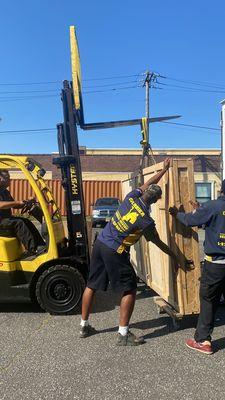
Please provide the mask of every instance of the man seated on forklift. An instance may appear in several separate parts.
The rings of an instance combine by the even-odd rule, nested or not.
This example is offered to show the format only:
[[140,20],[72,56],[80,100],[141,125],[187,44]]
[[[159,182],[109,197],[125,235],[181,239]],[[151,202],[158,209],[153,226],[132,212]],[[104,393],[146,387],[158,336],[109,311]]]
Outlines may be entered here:
[[144,235],[146,239],[151,241],[155,244],[164,252],[175,259],[176,257],[166,244],[161,241],[155,227],[154,221],[150,216],[150,205],[157,202],[161,198],[162,192],[161,188],[157,184],[168,169],[171,161],[167,158],[164,163],[164,168],[140,187],[134,190],[127,195],[110,222],[106,226],[100,234],[95,242],[92,253],[90,265],[90,271],[87,286],[84,292],[82,302],[82,309],[80,337],[84,338],[95,333],[95,329],[89,325],[88,320],[96,290],[106,290],[110,280],[112,289],[121,293],[120,312],[119,327],[117,341],[117,345],[122,346],[135,346],[144,343],[144,339],[140,337],[136,337],[129,329],[129,323],[133,310],[135,304],[136,296],[137,281],[135,272],[129,258],[129,247],[135,243]]
[[12,212],[11,209],[22,209],[26,203],[23,201],[15,201],[8,190],[10,182],[10,176],[8,170],[0,170],[0,236],[15,236],[21,242],[25,249],[25,252],[22,257],[25,258],[30,256],[36,254],[38,246],[44,246],[45,243],[41,236],[36,228],[30,220],[26,218],[12,216]]

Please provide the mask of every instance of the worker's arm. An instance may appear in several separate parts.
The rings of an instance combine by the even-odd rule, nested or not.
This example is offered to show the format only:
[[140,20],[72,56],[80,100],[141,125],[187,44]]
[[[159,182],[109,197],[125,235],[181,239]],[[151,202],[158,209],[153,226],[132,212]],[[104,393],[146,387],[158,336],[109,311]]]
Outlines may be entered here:
[[193,210],[195,211],[191,213],[187,213],[179,212],[179,210],[175,207],[171,207],[169,210],[170,214],[175,217],[182,223],[186,226],[192,227],[196,226],[200,226],[204,224],[206,224],[210,221],[214,214],[213,213],[212,207],[208,206],[203,206]]
[[162,177],[166,172],[168,169],[170,165],[170,158],[167,158],[164,162],[164,168],[152,177],[145,183],[139,188],[143,191],[141,192],[143,192],[147,189],[149,185],[153,184],[157,184]]
[[23,207],[24,206],[24,202],[22,201],[0,201],[0,209],[5,210],[3,209],[8,209],[12,208],[19,209]]
[[151,241],[153,243],[158,247],[165,253],[171,257],[178,263],[177,257],[176,256],[170,248],[162,241],[161,240],[156,229],[154,227],[153,231],[152,229],[147,230],[144,234],[145,237],[147,241]]

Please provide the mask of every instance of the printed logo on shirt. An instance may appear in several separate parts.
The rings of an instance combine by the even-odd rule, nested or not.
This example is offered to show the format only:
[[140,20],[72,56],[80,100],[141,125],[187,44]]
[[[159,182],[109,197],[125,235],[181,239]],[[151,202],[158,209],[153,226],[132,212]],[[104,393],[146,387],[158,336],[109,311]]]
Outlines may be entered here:
[[133,198],[129,198],[129,201],[132,205],[132,207],[130,211],[132,211],[134,209],[137,211],[140,216],[144,217],[145,213],[144,212],[139,205],[135,202]]
[[139,215],[138,214],[136,211],[129,211],[127,214],[122,217],[122,220],[124,221],[131,222],[129,223],[134,224],[136,221]]
[[143,217],[146,215],[145,214],[139,205],[135,202],[133,198],[129,198],[128,200],[131,205],[130,209],[125,215],[121,216],[121,213],[117,210],[116,214],[114,216],[111,220],[111,221],[113,225],[119,232],[124,233],[128,231],[130,227],[130,225],[134,225],[136,222],[139,216]]

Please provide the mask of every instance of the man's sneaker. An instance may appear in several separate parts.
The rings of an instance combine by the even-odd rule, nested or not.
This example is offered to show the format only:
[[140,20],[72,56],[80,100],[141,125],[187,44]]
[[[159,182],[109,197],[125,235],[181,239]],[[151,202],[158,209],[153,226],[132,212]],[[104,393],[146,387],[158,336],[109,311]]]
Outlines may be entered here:
[[86,325],[88,326],[80,326],[80,338],[85,338],[92,335],[96,334],[98,332],[90,325]]
[[186,346],[194,350],[196,350],[202,353],[209,355],[213,354],[212,348],[211,344],[206,344],[199,342],[197,342],[193,339],[188,339],[186,342]]
[[120,346],[135,346],[140,345],[145,343],[145,341],[143,337],[136,337],[132,332],[128,331],[129,332],[125,335],[124,336],[119,333],[118,332],[117,345]]

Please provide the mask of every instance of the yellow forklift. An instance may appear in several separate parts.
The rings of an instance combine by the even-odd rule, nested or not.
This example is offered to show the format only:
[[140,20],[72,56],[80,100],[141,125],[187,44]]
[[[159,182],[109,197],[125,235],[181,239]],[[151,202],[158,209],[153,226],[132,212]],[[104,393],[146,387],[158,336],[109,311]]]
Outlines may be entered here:
[[16,302],[30,300],[38,303],[45,310],[54,314],[65,314],[74,312],[80,302],[85,285],[88,271],[89,257],[86,221],[84,207],[79,151],[72,88],[69,82],[65,81],[62,92],[62,97],[64,117],[64,123],[57,126],[58,136],[59,155],[52,162],[61,169],[62,185],[65,190],[67,227],[68,235],[65,235],[62,219],[59,210],[51,192],[44,178],[45,172],[42,167],[31,158],[25,157],[4,155],[0,155],[0,169],[9,170],[21,170],[28,181],[35,195],[35,200],[26,200],[20,214],[29,214],[38,220],[41,225],[40,230],[45,241],[45,245],[38,249],[37,254],[26,258],[22,257],[24,250],[18,240],[9,233],[0,233],[0,302],[7,301]]
[[[62,186],[65,190],[66,210],[66,222],[68,234],[65,234],[60,211],[44,178],[45,172],[41,166],[30,157],[25,157],[4,155],[0,155],[0,169],[9,170],[21,170],[28,181],[35,195],[35,200],[26,201],[20,214],[29,214],[38,220],[41,226],[40,230],[45,241],[45,245],[34,255],[24,259],[22,246],[17,239],[8,233],[0,234],[0,302],[19,302],[30,301],[38,303],[44,310],[53,314],[64,314],[73,313],[79,306],[87,277],[89,264],[89,251],[82,185],[82,178],[77,131],[77,125],[84,130],[102,129],[143,124],[143,120],[139,119],[94,123],[85,123],[83,111],[79,51],[74,28],[73,25],[70,29],[72,76],[72,82],[64,81],[61,96],[63,108],[64,122],[57,125],[57,131],[59,155],[52,162],[61,170]],[[170,119],[177,118],[178,116],[149,118],[147,122],[157,122]]]
[[81,101],[78,106],[78,99],[79,93],[77,72],[79,68],[79,56],[75,35],[71,40],[71,50],[73,74],[73,83],[64,80],[61,95],[63,107],[64,122],[57,125],[57,132],[59,155],[53,159],[53,164],[61,169],[62,185],[65,191],[66,211],[66,226],[67,234],[65,234],[60,211],[44,178],[45,172],[41,166],[32,158],[6,155],[0,155],[0,169],[9,170],[21,170],[28,181],[34,193],[35,200],[25,201],[21,214],[28,214],[37,219],[42,227],[39,227],[46,244],[33,256],[24,258],[23,254],[24,250],[18,240],[8,232],[0,233],[0,302],[21,302],[28,301],[37,302],[44,310],[53,314],[64,314],[73,313],[79,305],[85,285],[88,273],[89,261],[89,251],[82,185],[82,181],[77,130],[77,124],[80,118],[82,108]]
[[[36,302],[45,310],[51,313],[57,314],[61,314],[73,312],[79,304],[85,284],[85,279],[87,274],[88,260],[88,247],[86,244],[86,237],[85,224],[83,224],[83,232],[80,226],[78,231],[74,231],[74,236],[66,238],[61,215],[50,190],[43,177],[45,171],[32,158],[4,155],[0,155],[0,169],[9,170],[17,169],[23,172],[24,176],[28,181],[35,194],[35,200],[29,200],[24,202],[24,206],[21,210],[21,214],[29,214],[39,221],[42,235],[45,240],[46,245],[37,250],[37,254],[29,257],[23,258],[24,250],[17,238],[12,236],[10,232],[4,232],[4,236],[0,235],[0,302],[10,301],[13,302],[23,302],[29,300]],[[74,169],[75,167],[71,160],[70,168]],[[83,243],[78,243],[83,234]],[[76,241],[76,235],[80,237]]]

